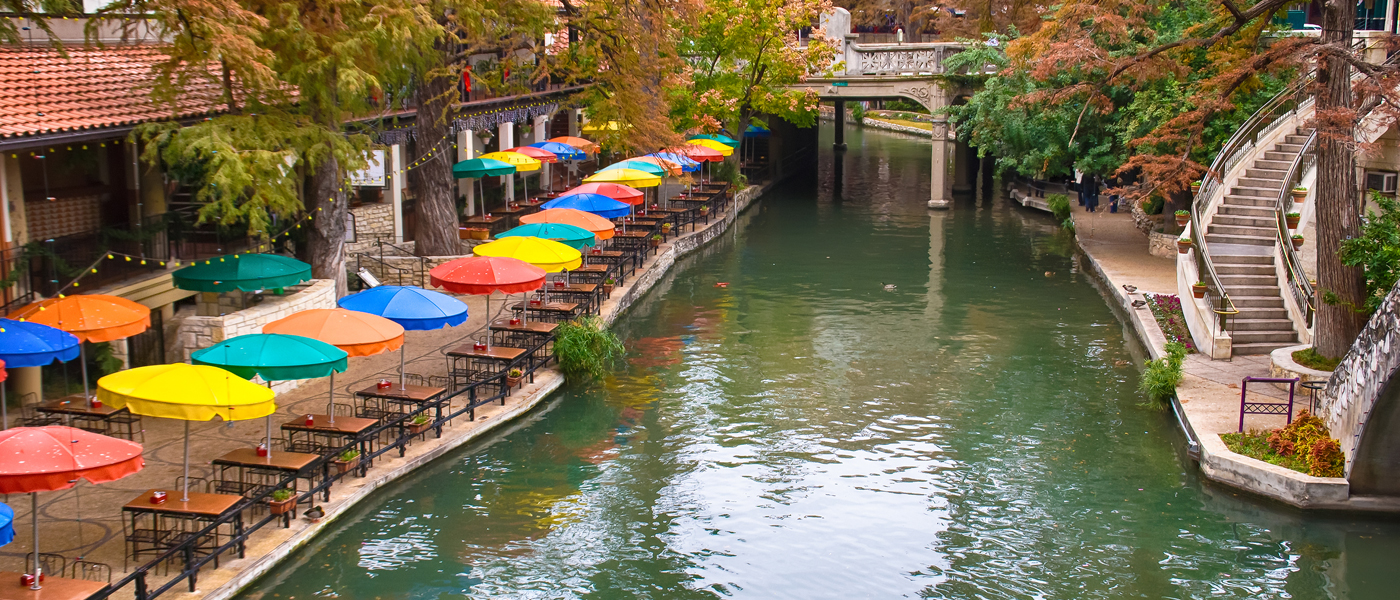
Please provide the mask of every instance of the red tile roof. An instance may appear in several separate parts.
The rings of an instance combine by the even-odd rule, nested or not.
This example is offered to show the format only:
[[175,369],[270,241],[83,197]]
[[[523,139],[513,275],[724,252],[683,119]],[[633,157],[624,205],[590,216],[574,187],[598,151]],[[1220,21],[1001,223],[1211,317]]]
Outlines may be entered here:
[[0,139],[120,126],[213,113],[223,110],[219,87],[212,81],[195,83],[182,95],[178,109],[151,99],[150,94],[157,75],[152,66],[166,58],[159,47],[152,45],[125,45],[100,48],[69,47],[66,60],[56,49],[46,46],[11,46],[0,46]]

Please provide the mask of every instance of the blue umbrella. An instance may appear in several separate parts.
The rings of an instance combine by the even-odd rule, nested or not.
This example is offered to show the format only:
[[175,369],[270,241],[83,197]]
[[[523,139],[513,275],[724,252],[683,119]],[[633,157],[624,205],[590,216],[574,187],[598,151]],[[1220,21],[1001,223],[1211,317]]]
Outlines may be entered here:
[[538,148],[554,154],[561,160],[582,160],[586,158],[586,154],[574,146],[557,142],[538,142],[527,146]]
[[561,196],[542,205],[542,209],[563,208],[571,208],[594,214],[607,219],[624,217],[630,213],[630,205],[599,194],[584,193]]
[[744,137],[748,138],[763,137],[768,137],[771,135],[771,131],[766,127],[750,124],[745,131]]
[[682,155],[666,152],[658,152],[646,156],[663,159],[680,165],[683,172],[688,173],[698,171],[702,167],[700,163]]
[[[395,322],[407,330],[430,330],[464,324],[468,318],[468,308],[465,303],[449,295],[412,286],[379,286],[339,299],[338,304],[341,308],[380,316]],[[405,389],[404,352],[405,343],[401,348],[400,390]]]
[[13,541],[15,534],[13,526],[14,513],[13,509],[6,504],[0,502],[0,546],[6,545]]
[[[66,362],[79,356],[81,344],[77,337],[59,329],[36,323],[0,318],[0,360],[4,361],[6,368],[45,366],[57,361]],[[8,427],[7,405],[4,386],[0,384],[0,430]]]

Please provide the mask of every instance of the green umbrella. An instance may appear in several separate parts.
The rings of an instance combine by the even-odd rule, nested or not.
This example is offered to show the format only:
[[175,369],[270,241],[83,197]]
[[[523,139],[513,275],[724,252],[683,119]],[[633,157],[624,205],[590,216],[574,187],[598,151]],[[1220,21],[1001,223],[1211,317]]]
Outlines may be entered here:
[[621,169],[628,169],[639,170],[662,178],[666,177],[666,170],[660,166],[652,162],[633,160],[624,160],[598,170],[599,173],[606,171]]
[[273,288],[280,288],[308,281],[312,278],[310,265],[292,258],[273,254],[235,254],[198,261],[173,273],[174,286],[179,289],[199,292],[254,291]]
[[535,237],[556,241],[578,250],[596,245],[596,235],[585,229],[572,225],[556,223],[535,223],[520,226],[496,235],[497,239],[522,236]]
[[695,134],[686,139],[706,139],[715,141],[724,144],[732,148],[736,148],[741,144],[738,140],[719,134]]
[[454,177],[459,179],[468,178],[480,178],[490,176],[498,176],[514,174],[517,167],[504,162],[492,159],[477,158],[461,161],[455,164],[452,169]]
[[[255,375],[268,382],[274,381],[319,378],[333,375],[336,371],[343,372],[348,368],[348,353],[330,344],[306,337],[281,334],[249,334],[230,338],[213,346],[191,353],[192,364],[219,367],[249,380]],[[271,415],[267,421],[267,446],[271,447],[272,434]]]

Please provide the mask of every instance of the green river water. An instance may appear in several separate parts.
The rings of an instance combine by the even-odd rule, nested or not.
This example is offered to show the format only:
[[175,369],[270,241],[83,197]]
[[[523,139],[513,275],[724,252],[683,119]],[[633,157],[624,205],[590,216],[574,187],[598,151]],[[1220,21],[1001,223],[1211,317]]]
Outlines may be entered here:
[[949,212],[927,211],[930,159],[926,141],[855,129],[848,137],[842,192],[833,193],[832,153],[823,151],[817,173],[785,183],[750,209],[723,238],[683,261],[616,326],[631,350],[630,365],[604,386],[565,390],[528,418],[483,442],[460,450],[373,495],[244,594],[248,599],[379,598],[1057,598],[1397,598],[1400,530],[1394,523],[1305,516],[1201,483],[1169,411],[1145,404],[1135,389],[1143,355],[1075,259],[1073,246],[1048,217],[995,198],[966,198]]

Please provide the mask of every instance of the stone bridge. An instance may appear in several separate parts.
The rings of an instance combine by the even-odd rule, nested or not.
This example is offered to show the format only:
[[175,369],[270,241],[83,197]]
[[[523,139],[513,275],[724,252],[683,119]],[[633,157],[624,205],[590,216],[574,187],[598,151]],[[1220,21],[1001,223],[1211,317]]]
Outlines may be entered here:
[[1400,496],[1400,479],[1395,476],[1400,460],[1400,394],[1400,383],[1395,376],[1400,366],[1400,283],[1389,293],[1380,309],[1373,314],[1366,327],[1335,370],[1322,394],[1319,416],[1325,420],[1331,433],[1339,440],[1346,457],[1346,474],[1353,495],[1380,496]]
[[854,41],[858,36],[851,34],[849,13],[845,9],[838,8],[820,18],[828,39],[839,48],[831,71],[792,87],[792,89],[815,91],[823,101],[834,101],[836,108],[835,145],[838,151],[844,149],[845,101],[903,98],[918,102],[934,115],[932,138],[932,172],[930,208],[948,208],[954,187],[963,187],[974,157],[970,147],[957,141],[951,125],[939,111],[970,94],[969,90],[951,83],[944,75],[943,59],[962,50],[964,46],[956,43],[858,44]]

